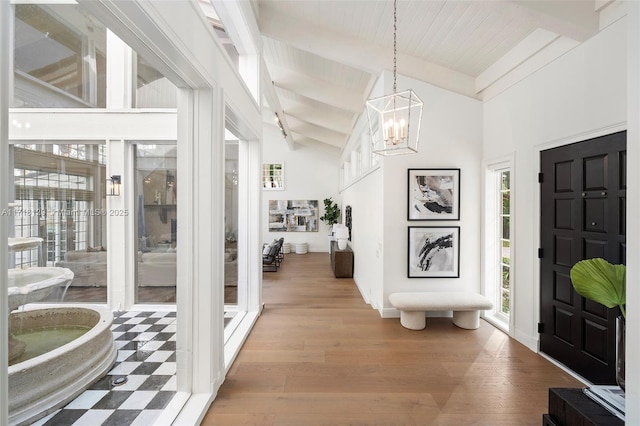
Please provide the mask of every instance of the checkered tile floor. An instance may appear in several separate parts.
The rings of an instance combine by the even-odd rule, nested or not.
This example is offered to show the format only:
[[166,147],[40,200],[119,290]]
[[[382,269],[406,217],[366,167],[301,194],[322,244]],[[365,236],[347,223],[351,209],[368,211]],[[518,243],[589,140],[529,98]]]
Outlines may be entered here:
[[[113,335],[118,352],[116,361],[111,371],[63,408],[32,424],[38,426],[85,426],[134,425],[149,426],[159,417],[176,393],[176,316],[175,312],[132,312],[114,313]],[[113,381],[121,377],[128,378],[125,384],[114,386]]]

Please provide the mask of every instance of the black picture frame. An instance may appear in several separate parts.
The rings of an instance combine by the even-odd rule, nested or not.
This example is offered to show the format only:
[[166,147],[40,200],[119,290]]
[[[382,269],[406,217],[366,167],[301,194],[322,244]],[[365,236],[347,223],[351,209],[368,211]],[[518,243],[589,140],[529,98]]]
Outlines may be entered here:
[[442,221],[456,221],[460,219],[460,168],[422,168],[420,169],[408,169],[408,200],[407,221],[414,221],[437,220]]
[[407,274],[408,278],[460,278],[460,226],[455,226],[408,226]]

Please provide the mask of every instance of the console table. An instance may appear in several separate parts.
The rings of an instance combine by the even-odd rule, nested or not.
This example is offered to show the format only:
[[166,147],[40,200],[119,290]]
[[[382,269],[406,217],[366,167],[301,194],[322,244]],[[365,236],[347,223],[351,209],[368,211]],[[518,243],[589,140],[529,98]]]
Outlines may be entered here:
[[583,393],[582,389],[568,388],[549,388],[549,413],[543,415],[543,426],[624,426],[624,422],[588,397]]
[[349,246],[343,250],[339,249],[336,241],[331,241],[330,249],[331,265],[333,271],[336,278],[353,278],[353,252]]

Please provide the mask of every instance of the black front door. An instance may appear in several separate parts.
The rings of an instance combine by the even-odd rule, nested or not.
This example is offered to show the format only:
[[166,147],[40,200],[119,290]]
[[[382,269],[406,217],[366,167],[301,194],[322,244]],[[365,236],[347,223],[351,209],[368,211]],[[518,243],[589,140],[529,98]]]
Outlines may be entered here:
[[573,289],[570,278],[570,269],[577,262],[584,259],[600,257],[612,263],[625,263],[626,203],[626,131],[609,135],[541,152],[541,249],[540,350],[555,359],[595,384],[615,384],[615,318],[619,312],[581,297]]

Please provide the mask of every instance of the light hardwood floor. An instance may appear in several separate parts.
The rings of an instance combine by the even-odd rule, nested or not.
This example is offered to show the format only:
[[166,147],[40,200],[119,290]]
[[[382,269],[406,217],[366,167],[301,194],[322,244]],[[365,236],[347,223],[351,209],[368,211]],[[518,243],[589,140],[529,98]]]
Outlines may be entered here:
[[548,387],[581,387],[580,382],[482,320],[479,330],[458,329],[448,318],[428,318],[426,330],[412,331],[403,328],[397,319],[382,319],[377,312],[364,303],[352,279],[336,279],[332,276],[328,253],[310,253],[305,255],[288,254],[278,273],[264,273],[264,310],[222,385],[202,424],[208,425],[420,425],[540,425],[546,411]]

